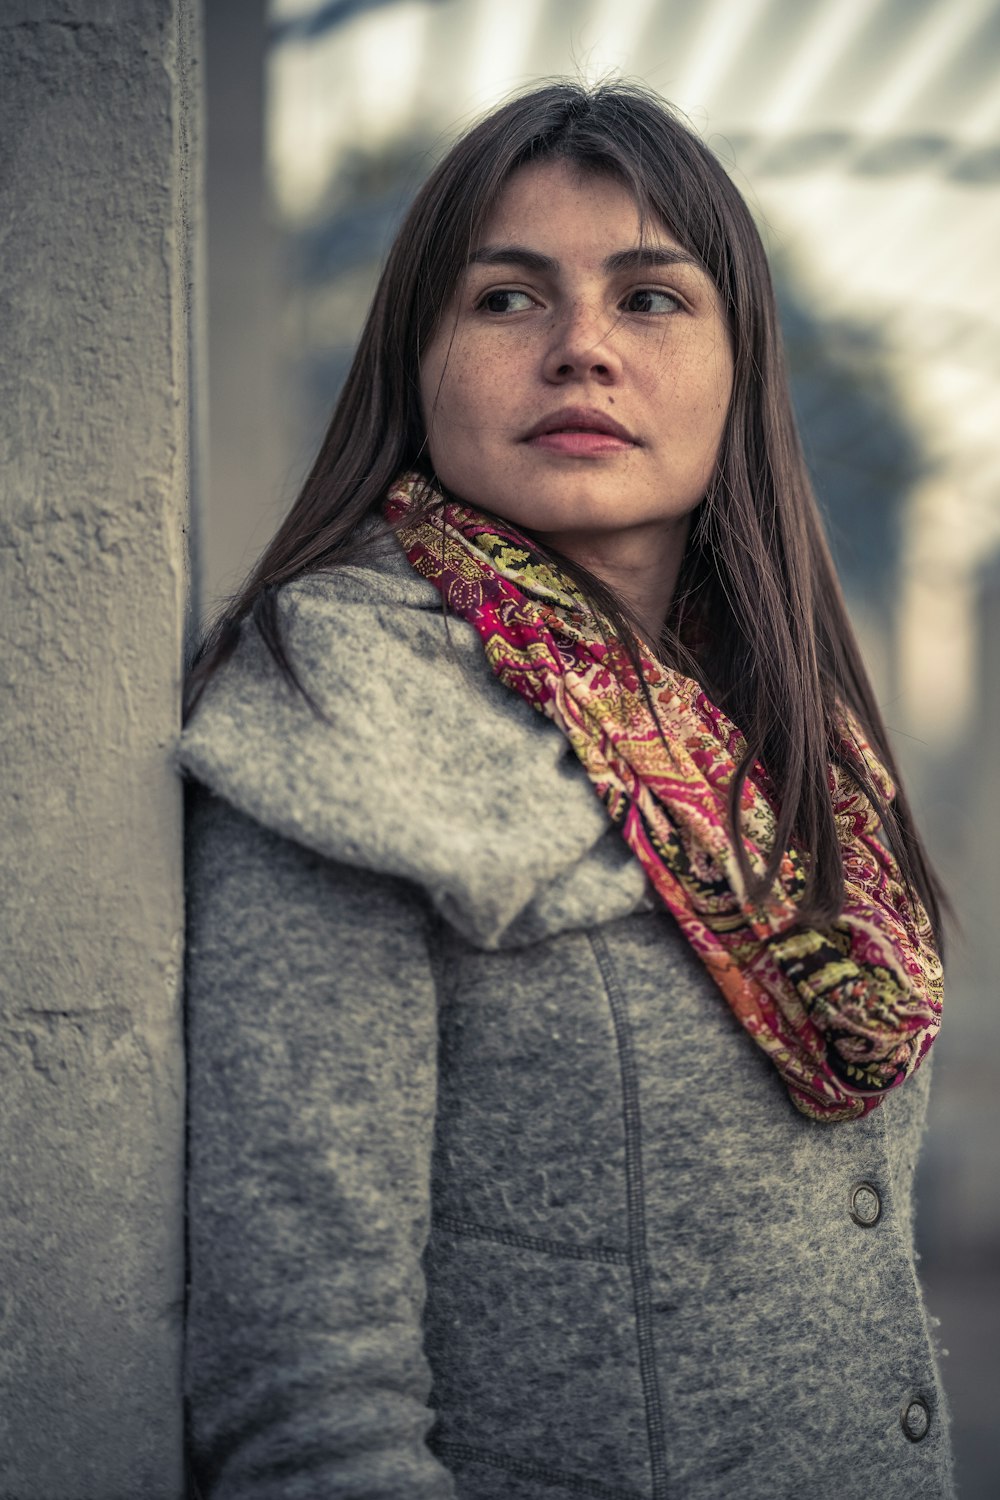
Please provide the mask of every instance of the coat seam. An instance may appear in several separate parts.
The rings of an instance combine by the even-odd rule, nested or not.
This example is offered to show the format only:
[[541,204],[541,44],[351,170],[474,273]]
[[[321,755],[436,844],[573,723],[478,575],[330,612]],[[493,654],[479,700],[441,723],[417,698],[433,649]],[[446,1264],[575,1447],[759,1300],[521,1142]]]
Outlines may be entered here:
[[920,1280],[913,1243],[912,1199],[907,1205],[909,1210],[905,1224],[901,1223],[898,1183],[891,1159],[888,1121],[883,1107],[875,1111],[882,1170],[888,1190],[888,1203],[883,1232],[892,1231],[908,1269],[911,1289],[911,1306],[915,1306],[923,1338],[923,1352],[929,1381],[926,1385],[915,1379],[912,1390],[927,1402],[934,1427],[929,1443],[921,1442],[925,1462],[930,1461],[931,1455],[946,1487],[941,1493],[948,1493],[947,1485],[954,1484],[954,1460],[949,1438],[951,1414],[938,1355],[938,1343]]
[[482,1225],[456,1216],[435,1214],[432,1218],[432,1228],[457,1236],[474,1238],[547,1254],[557,1257],[609,1264],[629,1265],[628,1251],[612,1247],[578,1245],[525,1234],[518,1231]]
[[668,1493],[665,1457],[665,1425],[657,1369],[653,1324],[650,1274],[646,1246],[645,1202],[638,1073],[629,1018],[605,939],[592,931],[587,935],[606,990],[616,1035],[622,1086],[629,1263],[632,1279],[640,1373],[645,1406],[652,1482],[651,1500],[665,1500]]
[[594,1496],[596,1500],[642,1500],[637,1491],[606,1485],[600,1482],[572,1475],[563,1471],[489,1450],[447,1440],[432,1440],[428,1443],[436,1455],[485,1465],[508,1472],[518,1477],[539,1480],[552,1485],[558,1485],[578,1493]]

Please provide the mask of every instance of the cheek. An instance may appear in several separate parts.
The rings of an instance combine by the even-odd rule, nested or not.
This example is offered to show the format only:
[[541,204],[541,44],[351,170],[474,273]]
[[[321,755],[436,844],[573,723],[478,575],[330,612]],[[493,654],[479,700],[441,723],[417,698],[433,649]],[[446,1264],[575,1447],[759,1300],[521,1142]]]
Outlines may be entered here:
[[428,370],[428,379],[422,383],[424,409],[432,457],[439,466],[442,459],[453,462],[489,446],[504,429],[504,392],[508,387],[496,358],[468,344],[461,346],[456,340],[445,361]]
[[725,424],[732,392],[732,366],[728,350],[712,349],[701,361],[698,378],[691,380],[687,387],[688,424],[692,439],[711,449],[714,458]]
[[429,369],[421,382],[429,458],[440,481],[460,495],[468,489],[469,475],[480,470],[482,456],[479,449],[482,422],[476,406],[475,391],[467,376],[466,362],[452,348],[446,363],[442,360]]
[[433,351],[425,361],[421,371],[421,390],[425,421],[431,434],[443,432],[454,421],[461,418],[463,411],[468,404],[467,351],[463,350],[458,340],[454,340],[449,348],[441,351]]
[[443,394],[442,379],[444,372],[444,361],[432,343],[424,353],[420,363],[419,382],[421,407],[425,430],[431,435],[434,425],[440,421]]

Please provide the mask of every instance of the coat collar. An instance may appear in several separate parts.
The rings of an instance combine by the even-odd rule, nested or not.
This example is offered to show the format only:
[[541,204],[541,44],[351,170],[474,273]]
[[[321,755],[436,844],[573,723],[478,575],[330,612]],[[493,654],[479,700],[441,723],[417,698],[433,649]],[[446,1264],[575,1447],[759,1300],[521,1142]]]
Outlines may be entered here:
[[413,881],[424,889],[441,915],[478,947],[513,946],[651,906],[644,875],[612,825],[564,736],[492,676],[473,627],[442,615],[438,591],[412,571],[394,537],[375,539],[358,561],[295,581],[278,598],[291,657],[329,723],[315,716],[303,698],[285,685],[254,627],[245,628],[236,652],[212,680],[178,746],[177,762],[185,772],[272,830],[332,859]]

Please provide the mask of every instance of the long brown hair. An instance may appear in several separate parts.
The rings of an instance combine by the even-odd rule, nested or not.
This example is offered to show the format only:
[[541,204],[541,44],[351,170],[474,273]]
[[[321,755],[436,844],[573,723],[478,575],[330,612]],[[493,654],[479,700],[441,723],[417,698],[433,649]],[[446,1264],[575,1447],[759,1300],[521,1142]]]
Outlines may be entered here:
[[[354,359],[316,459],[289,514],[204,641],[187,683],[190,712],[213,673],[232,652],[245,623],[253,621],[286,679],[301,688],[281,634],[277,595],[282,586],[306,572],[334,567],[353,552],[360,523],[379,512],[389,484],[405,469],[431,474],[419,393],[419,363],[483,226],[511,173],[525,163],[557,156],[584,169],[612,174],[631,191],[642,218],[660,220],[680,244],[699,259],[719,290],[732,337],[735,382],[716,472],[692,526],[673,609],[661,643],[664,657],[695,673],[747,737],[747,751],[731,794],[734,819],[742,781],[757,758],[764,762],[782,800],[770,868],[756,881],[745,868],[751,891],[761,895],[773,880],[781,850],[793,839],[812,856],[802,917],[829,923],[843,907],[843,869],[826,778],[839,704],[849,707],[900,787],[893,754],[850,623],[802,455],[792,410],[770,273],[762,243],[743,199],[713,154],[653,93],[617,82],[592,89],[563,80],[518,96],[491,113],[453,146],[420,189],[389,253]],[[890,807],[867,785],[907,884],[924,901],[940,938],[942,895],[901,789]],[[600,581],[562,557],[562,561],[635,654],[634,620]]]

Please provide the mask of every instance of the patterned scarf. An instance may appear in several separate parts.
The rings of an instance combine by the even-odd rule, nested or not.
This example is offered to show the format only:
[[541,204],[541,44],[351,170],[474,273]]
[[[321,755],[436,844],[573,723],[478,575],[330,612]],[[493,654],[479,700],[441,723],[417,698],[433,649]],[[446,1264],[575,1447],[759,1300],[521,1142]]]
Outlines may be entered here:
[[[450,501],[408,524],[405,519],[428,497],[425,480],[410,474],[390,489],[385,508],[413,567],[437,586],[448,609],[477,628],[492,672],[562,729],[624,839],[742,1026],[775,1064],[796,1107],[812,1118],[836,1122],[865,1114],[917,1068],[940,1026],[942,973],[926,912],[906,894],[897,865],[879,841],[879,820],[849,768],[862,765],[887,799],[893,797],[892,781],[846,717],[828,781],[843,858],[846,898],[841,916],[825,931],[801,925],[797,904],[806,883],[805,855],[794,847],[785,851],[772,890],[762,902],[749,900],[729,827],[727,791],[746,744],[740,733],[693,680],[641,654],[642,672],[662,727],[662,738],[624,650],[606,636],[574,582],[542,559],[519,531]],[[739,833],[752,871],[761,872],[774,843],[776,798],[759,762],[742,785]]]

